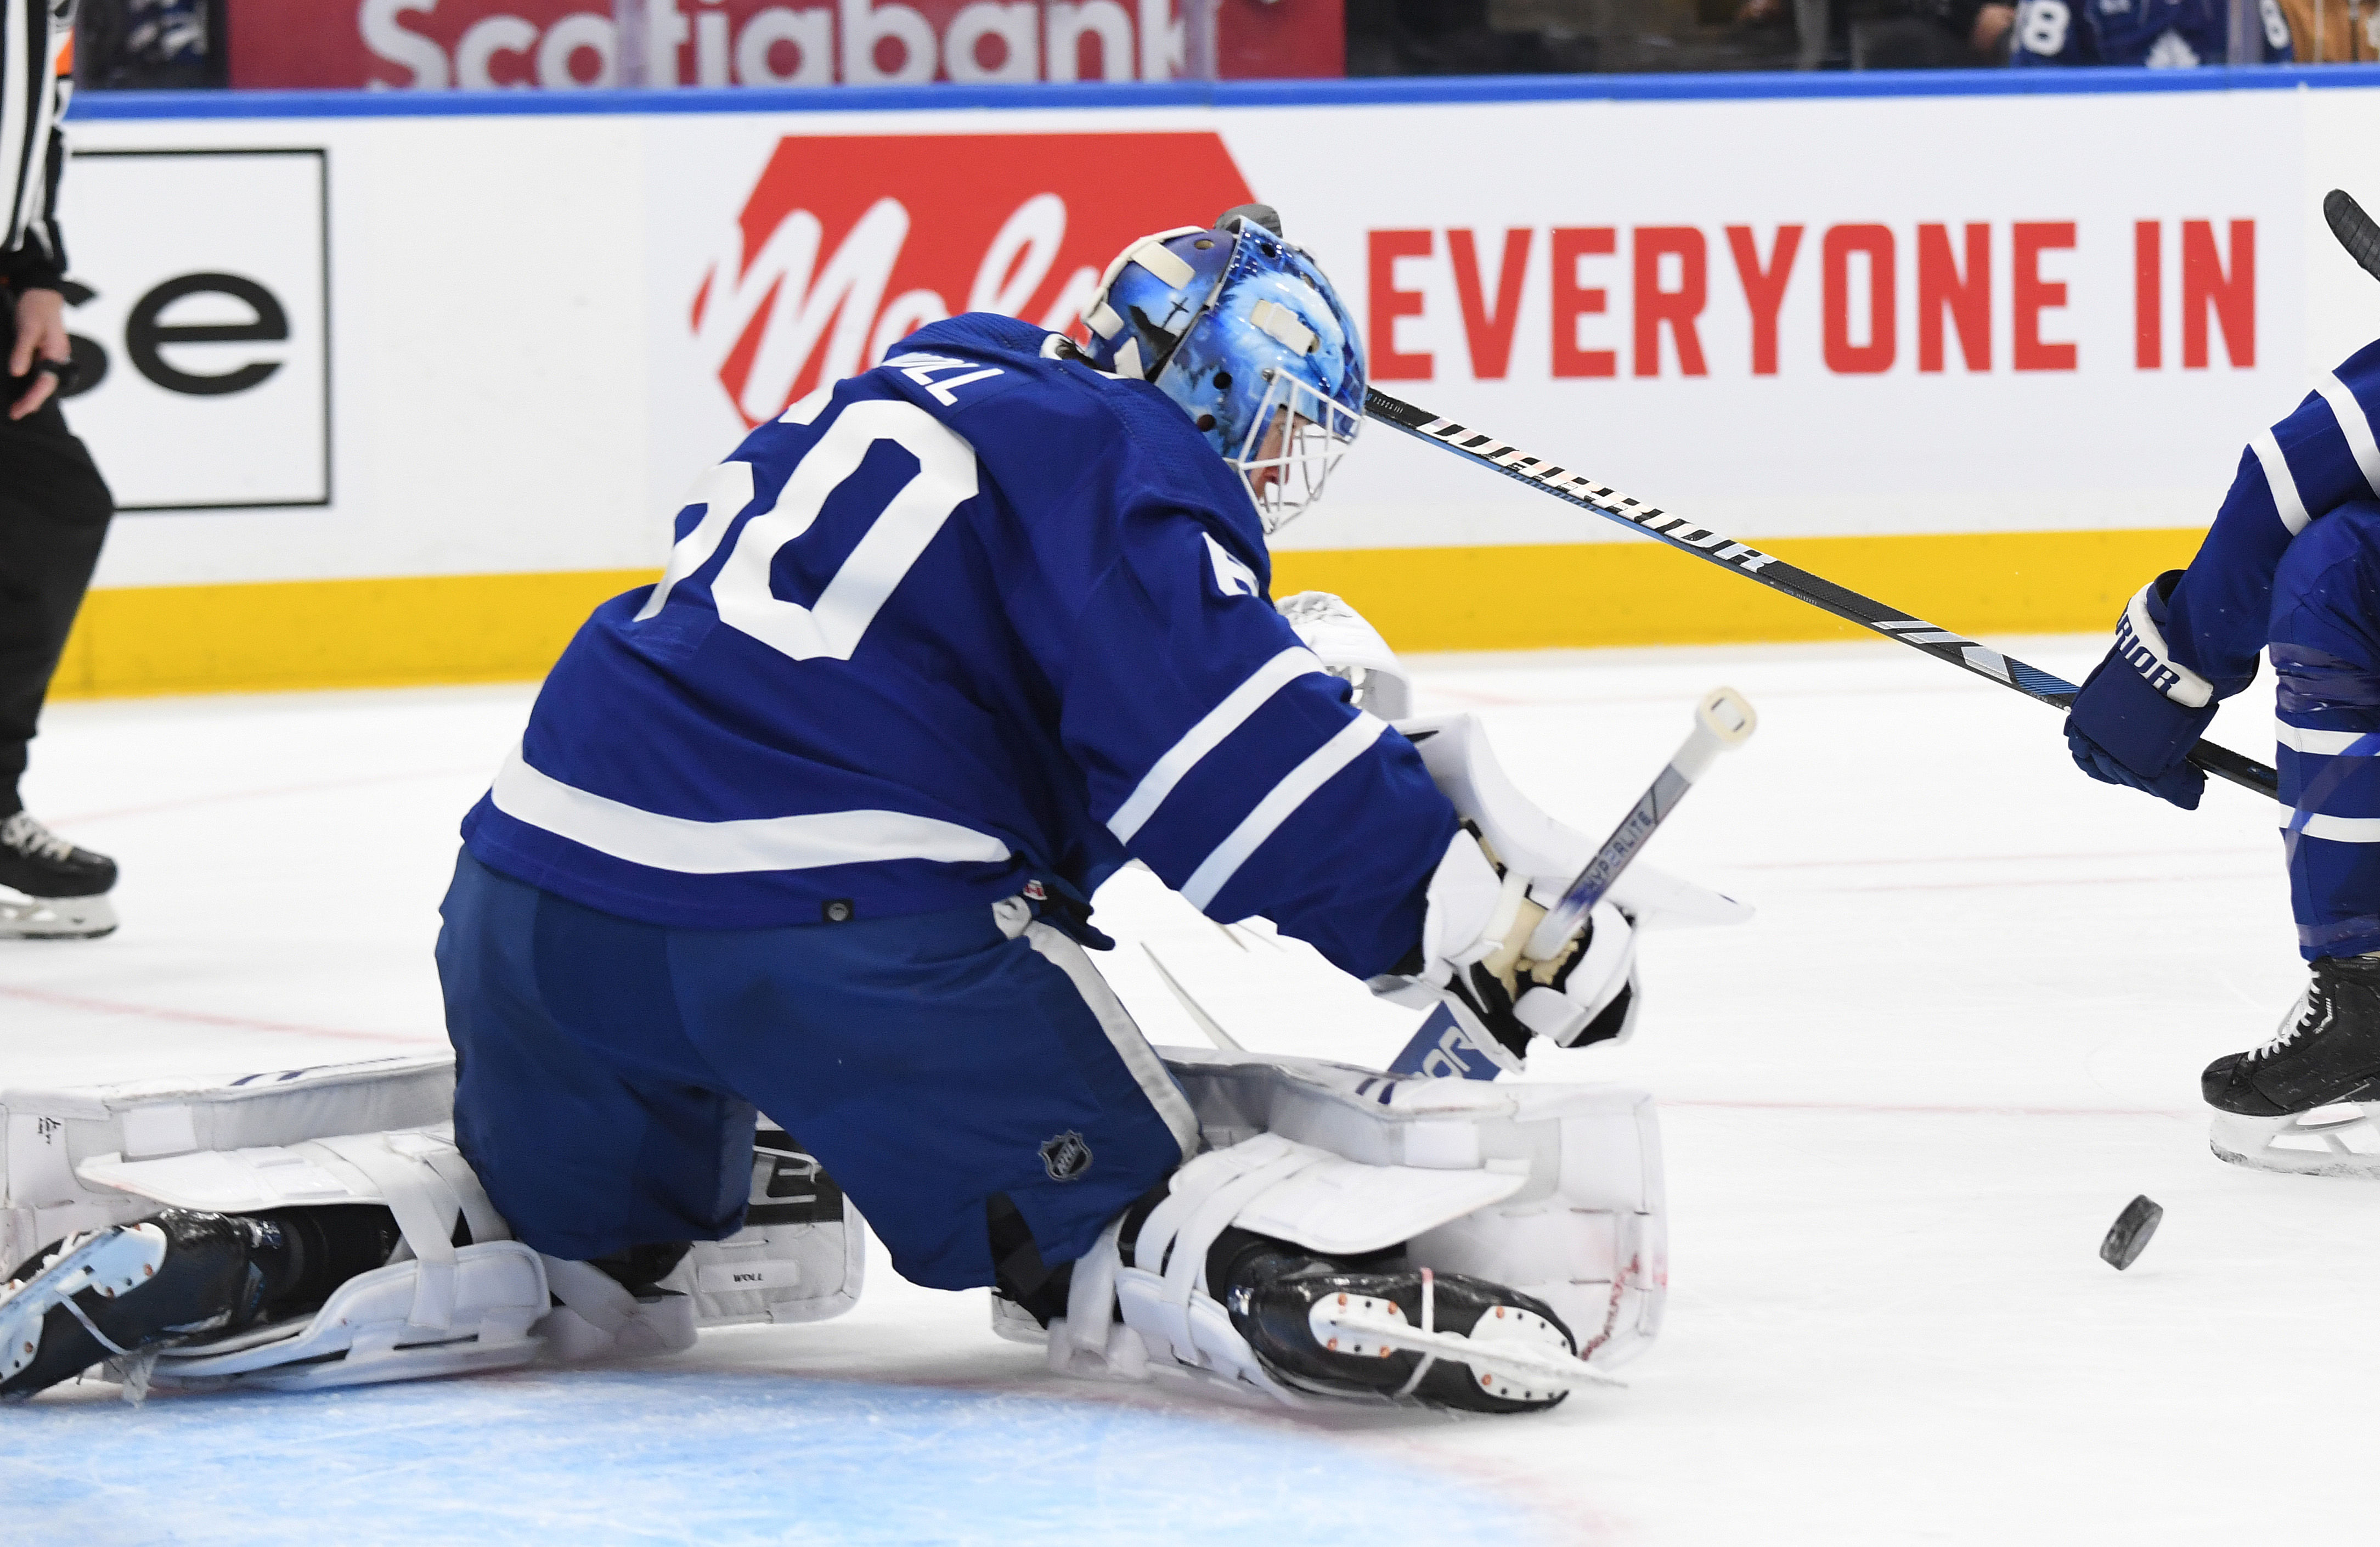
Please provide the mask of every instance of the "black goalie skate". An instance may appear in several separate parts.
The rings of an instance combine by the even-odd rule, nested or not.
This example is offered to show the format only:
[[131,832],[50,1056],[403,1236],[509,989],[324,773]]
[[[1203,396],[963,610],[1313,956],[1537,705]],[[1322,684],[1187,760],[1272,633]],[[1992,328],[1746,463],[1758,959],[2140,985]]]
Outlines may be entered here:
[[385,1209],[351,1207],[295,1210],[276,1218],[170,1210],[138,1224],[115,1226],[70,1239],[0,1292],[0,1398],[26,1397],[103,1362],[188,1336],[235,1331],[309,1307],[351,1273],[377,1265],[395,1247],[398,1232]]
[[112,859],[83,849],[58,836],[21,810],[0,821],[0,938],[90,938],[111,933],[118,924],[107,894],[116,883],[118,870]]
[[2216,1059],[2204,1073],[2203,1096],[2216,1111],[2211,1143],[2218,1158],[2253,1168],[2303,1174],[2380,1177],[2380,958],[2359,956],[2314,960],[2309,985],[2272,1040],[2258,1049]]
[[[1573,1338],[1558,1315],[1542,1301],[1480,1279],[1411,1268],[1396,1258],[1338,1262],[1285,1243],[1233,1231],[1208,1260],[1231,1252],[1221,1298],[1235,1326],[1270,1373],[1291,1386],[1328,1394],[1402,1397],[1447,1407],[1500,1414],[1536,1410],[1559,1404],[1579,1376]],[[1465,1363],[1492,1348],[1496,1358]]]

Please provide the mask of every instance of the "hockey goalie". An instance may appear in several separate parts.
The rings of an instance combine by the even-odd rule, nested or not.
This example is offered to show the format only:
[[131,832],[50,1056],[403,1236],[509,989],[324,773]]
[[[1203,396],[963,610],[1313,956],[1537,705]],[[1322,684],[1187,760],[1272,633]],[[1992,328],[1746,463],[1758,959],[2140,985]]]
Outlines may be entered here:
[[1659,1151],[1647,1099],[1609,1087],[1395,1078],[1334,1064],[1222,1052],[1160,1057],[1093,966],[1089,895],[1132,859],[1218,920],[1261,915],[1383,993],[1437,997],[1476,1052],[1515,1067],[1534,1039],[1571,1048],[1625,1037],[1638,1013],[1633,930],[1694,889],[1633,876],[1548,951],[1536,925],[1594,847],[1520,798],[1468,719],[1405,720],[1402,676],[1376,632],[1331,597],[1271,600],[1267,535],[1312,502],[1362,421],[1364,357],[1331,285],[1261,205],[1134,242],[1085,311],[1088,345],[986,313],[931,323],[875,368],[799,400],[700,479],[676,518],[663,578],[597,608],[543,686],[522,738],[467,819],[436,957],[455,1058],[172,1088],[9,1094],[0,1394],[28,1395],[103,1363],[127,1383],[334,1385],[685,1347],[704,1325],[831,1316],[859,1293],[861,1211],[906,1279],[948,1290],[992,1285],[998,1328],[1042,1343],[1059,1371],[1319,1400],[1401,1401],[1507,1414],[1544,1408],[1644,1347],[1658,1328],[1663,1282]]

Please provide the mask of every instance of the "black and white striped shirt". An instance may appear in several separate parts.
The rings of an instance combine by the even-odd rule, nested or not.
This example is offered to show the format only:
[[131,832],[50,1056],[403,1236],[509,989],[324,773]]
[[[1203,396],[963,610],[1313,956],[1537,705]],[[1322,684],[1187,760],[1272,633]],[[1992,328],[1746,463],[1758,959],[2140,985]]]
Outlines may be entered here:
[[74,0],[0,0],[0,197],[6,197],[5,239],[0,241],[0,277],[18,286],[55,286],[63,277],[67,258],[55,214],[58,184],[66,154],[60,124],[71,94]]

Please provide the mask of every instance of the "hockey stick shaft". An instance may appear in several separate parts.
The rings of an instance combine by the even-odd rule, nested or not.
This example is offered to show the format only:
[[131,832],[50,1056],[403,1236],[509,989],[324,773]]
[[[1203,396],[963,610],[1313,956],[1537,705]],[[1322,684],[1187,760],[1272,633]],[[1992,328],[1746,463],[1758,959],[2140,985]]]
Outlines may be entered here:
[[1749,702],[1730,688],[1718,688],[1706,694],[1697,704],[1694,731],[1531,933],[1524,953],[1534,960],[1553,960],[1579,924],[1604,896],[1686,793],[1704,775],[1721,752],[1742,744],[1756,728],[1757,719]]
[[[1661,507],[1651,506],[1566,466],[1523,453],[1518,447],[1371,388],[1366,390],[1366,415],[1578,507],[1646,533],[1671,547],[2056,708],[2066,708],[2079,690],[2076,685],[1982,644],[1878,603]],[[2277,799],[2277,779],[2273,768],[2203,739],[2189,753],[2190,761],[2209,774]]]

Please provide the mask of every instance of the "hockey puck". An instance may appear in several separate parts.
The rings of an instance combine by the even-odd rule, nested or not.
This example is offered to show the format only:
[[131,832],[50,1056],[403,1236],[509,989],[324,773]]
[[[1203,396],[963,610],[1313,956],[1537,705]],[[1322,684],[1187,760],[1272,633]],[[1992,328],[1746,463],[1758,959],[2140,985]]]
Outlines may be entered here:
[[2137,1197],[2124,1208],[2107,1232],[2099,1249],[2102,1259],[2119,1271],[2128,1269],[2143,1253],[2156,1231],[2165,1211],[2143,1194]]

